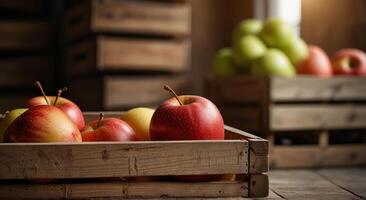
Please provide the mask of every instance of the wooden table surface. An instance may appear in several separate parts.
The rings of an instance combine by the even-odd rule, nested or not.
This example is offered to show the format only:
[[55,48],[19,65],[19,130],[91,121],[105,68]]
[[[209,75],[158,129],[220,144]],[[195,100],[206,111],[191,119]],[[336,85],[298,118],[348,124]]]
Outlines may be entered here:
[[[269,173],[270,186],[269,197],[260,199],[278,200],[283,199],[301,199],[299,200],[307,199],[311,200],[315,199],[324,200],[345,200],[350,199],[354,200],[359,199],[366,199],[366,168],[334,168],[330,169],[307,169],[285,170],[271,170]],[[211,200],[245,200],[251,198],[208,198]],[[203,199],[201,198],[196,198],[196,200]]]

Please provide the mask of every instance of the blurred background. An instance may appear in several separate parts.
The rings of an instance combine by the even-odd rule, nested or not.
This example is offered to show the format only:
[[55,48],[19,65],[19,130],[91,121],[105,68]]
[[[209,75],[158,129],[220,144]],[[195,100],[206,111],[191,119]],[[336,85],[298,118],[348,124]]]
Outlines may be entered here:
[[[138,106],[156,106],[170,96],[161,87],[167,83],[180,94],[190,94],[203,95],[213,100],[223,113],[226,123],[270,139],[274,145],[311,144],[311,148],[297,150],[305,154],[292,163],[282,162],[281,157],[298,155],[296,150],[278,149],[277,161],[273,161],[271,165],[284,166],[309,166],[332,165],[332,162],[321,163],[324,157],[316,155],[319,149],[330,144],[348,143],[347,146],[325,152],[326,156],[335,157],[340,152],[340,161],[335,163],[366,164],[365,157],[360,153],[365,151],[365,132],[366,120],[364,103],[366,93],[363,78],[350,79],[352,95],[335,104],[347,106],[337,110],[331,106],[317,110],[316,114],[300,115],[310,110],[279,110],[276,115],[296,116],[301,119],[290,123],[301,124],[296,127],[271,130],[271,103],[277,100],[266,97],[251,98],[248,94],[257,93],[261,89],[237,90],[228,90],[227,94],[234,100],[228,107],[214,97],[222,95],[217,93],[220,82],[215,80],[207,81],[212,73],[212,62],[218,50],[232,45],[233,31],[241,20],[256,18],[264,21],[269,17],[279,17],[294,29],[294,33],[308,44],[318,45],[330,56],[340,49],[347,48],[355,48],[366,52],[366,1],[362,0],[235,0],[90,0],[87,1],[0,0],[0,113],[24,106],[28,98],[40,94],[34,85],[35,80],[41,81],[48,95],[55,95],[57,89],[66,86],[70,89],[65,96],[76,102],[83,110],[124,110]],[[338,100],[320,97],[308,100],[312,103],[309,107],[323,106]],[[329,117],[337,115],[345,110],[344,118],[329,119],[321,114],[329,112]],[[336,80],[330,84],[332,89],[342,87],[343,81]],[[304,126],[300,126],[309,118],[320,123]],[[315,80],[307,80],[307,90],[313,90],[316,86],[312,86]],[[231,85],[241,84],[245,86],[253,83],[246,79],[244,83],[234,81]],[[326,123],[321,120],[335,121],[338,125]],[[287,84],[297,84],[298,80]],[[362,145],[348,146],[357,143]]]

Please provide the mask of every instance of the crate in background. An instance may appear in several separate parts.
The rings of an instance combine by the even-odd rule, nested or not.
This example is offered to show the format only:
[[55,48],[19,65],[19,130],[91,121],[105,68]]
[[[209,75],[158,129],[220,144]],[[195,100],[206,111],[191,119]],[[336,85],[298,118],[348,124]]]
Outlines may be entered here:
[[74,76],[86,74],[95,74],[100,72],[111,71],[115,72],[122,71],[142,72],[146,71],[157,72],[184,72],[188,70],[190,65],[190,41],[186,39],[165,40],[161,39],[139,38],[140,39],[112,36],[98,36],[88,40],[82,41],[69,47],[67,52],[66,61],[66,71],[70,76]]
[[[239,76],[230,78],[221,79],[209,78],[207,82],[207,96],[213,100],[223,112],[227,124],[236,125],[243,130],[247,130],[251,127],[255,127],[254,133],[264,136],[269,138],[271,149],[271,167],[307,167],[359,165],[366,164],[366,158],[363,154],[366,150],[366,141],[361,134],[365,134],[366,124],[366,79],[362,77],[335,77],[327,79],[308,76],[300,76],[292,78],[276,77],[265,78]],[[336,131],[350,137],[350,132],[360,130],[356,142],[329,143],[338,136],[328,133]],[[296,141],[306,141],[310,142],[303,144],[296,144]]]
[[78,78],[70,82],[70,89],[68,93],[73,100],[84,110],[99,110],[103,109],[112,110],[119,110],[141,105],[146,106],[154,106],[159,105],[163,101],[171,97],[170,94],[163,90],[163,86],[167,84],[176,89],[178,92],[185,91],[187,87],[187,77],[184,75],[177,75],[173,76],[169,75],[157,75],[151,76],[141,75],[137,76],[119,75],[104,75],[106,76]]
[[191,32],[191,9],[188,1],[136,1],[138,0],[130,1],[102,0],[98,1],[89,1],[76,5],[67,12],[65,19],[65,35],[70,40],[75,39],[92,34],[109,33],[114,33],[119,34],[123,33],[128,34],[144,34],[161,36],[184,37],[189,36]]
[[[1,143],[0,147],[3,157],[0,161],[1,170],[0,181],[9,180],[12,184],[0,184],[0,198],[8,199],[31,198],[35,199],[64,198],[76,199],[97,198],[159,198],[164,197],[171,198],[184,197],[188,198],[197,197],[265,197],[269,194],[268,169],[268,142],[265,140],[240,130],[225,126],[225,140],[207,141],[152,141],[130,142],[105,142],[73,143],[69,144],[57,143],[39,144],[35,143],[9,144]],[[223,174],[234,174],[235,180],[231,180],[208,182],[181,182],[165,176],[194,175],[220,175]],[[85,113],[85,118],[98,118],[99,113]],[[143,180],[128,181],[130,177],[141,177]],[[121,115],[117,113],[105,113],[107,117]]]

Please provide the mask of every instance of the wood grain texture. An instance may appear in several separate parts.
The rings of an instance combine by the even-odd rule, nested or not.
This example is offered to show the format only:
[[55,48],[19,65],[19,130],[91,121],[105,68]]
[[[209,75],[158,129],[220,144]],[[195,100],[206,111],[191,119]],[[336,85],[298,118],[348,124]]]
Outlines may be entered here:
[[363,153],[366,152],[366,144],[351,144],[349,145],[331,145],[326,148],[322,148],[318,146],[275,146],[271,147],[270,155],[270,166],[274,168],[275,167],[281,168],[306,167],[321,167],[348,166],[366,165],[366,158]]
[[[51,58],[46,56],[40,57],[30,57],[18,58],[0,59],[0,87],[8,88],[11,87],[24,87],[28,88],[33,87],[33,83],[38,80],[49,87],[54,84],[52,84],[50,76],[52,76],[53,72],[53,64]],[[26,72],[33,72],[31,73],[24,73]]]
[[316,170],[316,172],[333,183],[346,190],[353,193],[358,196],[365,199],[366,197],[366,169],[364,168],[340,168],[336,169],[320,169]]
[[347,129],[366,128],[366,105],[352,104],[323,105],[321,104],[298,104],[294,105],[272,105],[270,109],[270,127],[272,131],[297,130],[309,130],[340,129]]
[[364,11],[366,4],[365,0],[337,0],[339,1],[325,0],[320,1],[314,0],[302,1],[301,33],[301,37],[308,43],[317,45],[324,49],[329,55],[333,55],[338,50],[342,48],[357,48],[366,51],[366,38],[364,38],[366,26],[366,14]]
[[298,76],[293,78],[277,77],[271,77],[271,86],[270,90],[271,96],[271,100],[274,102],[294,102],[317,101],[366,101],[366,79],[362,77],[343,77],[321,78],[310,76]]
[[162,88],[166,84],[173,88],[179,93],[184,88],[187,78],[183,75],[176,76],[159,76],[131,77],[105,77],[104,95],[105,103],[104,101],[105,108],[110,109],[115,109],[119,107],[124,107],[142,105],[158,105],[167,99],[171,98],[170,94],[164,92]]
[[185,36],[190,35],[191,29],[191,11],[189,1],[182,3],[166,2],[162,1],[158,2],[150,1],[110,1],[105,0],[103,1],[93,1],[92,4],[91,31],[99,33],[108,32],[119,32],[140,33],[144,33],[162,35]]
[[100,183],[48,184],[9,185],[0,184],[0,198],[9,199],[21,199],[25,198],[40,199],[78,199],[101,198],[105,198],[109,199],[114,198],[157,198],[198,197],[229,197],[248,196],[248,182],[216,182],[188,183],[166,182],[138,182],[134,183],[112,182],[106,182],[104,183]]
[[0,150],[2,159],[0,162],[0,179],[76,178],[111,177],[136,176],[175,175],[221,174],[225,174],[248,173],[248,141],[226,141],[212,141],[176,142],[172,141],[166,142],[135,142],[131,143],[115,142],[68,144],[61,144],[57,143],[47,144],[27,144],[23,143],[11,144],[0,144]]
[[249,197],[267,197],[269,193],[269,179],[267,174],[254,174],[250,176],[249,187]]
[[116,69],[130,69],[139,70],[137,69],[151,70],[180,71],[185,71],[190,65],[190,40],[138,40],[107,37],[99,37],[97,43],[97,58],[98,56],[97,65],[100,69],[118,70]]
[[52,36],[50,24],[46,21],[0,21],[0,49],[7,50],[45,50],[50,48],[51,44],[51,38]]
[[359,199],[358,197],[346,191],[341,189],[337,186],[325,179],[320,176],[316,173],[310,170],[274,170],[269,173],[270,181],[270,185],[271,189],[281,196],[286,199],[322,199],[326,200],[341,199]]

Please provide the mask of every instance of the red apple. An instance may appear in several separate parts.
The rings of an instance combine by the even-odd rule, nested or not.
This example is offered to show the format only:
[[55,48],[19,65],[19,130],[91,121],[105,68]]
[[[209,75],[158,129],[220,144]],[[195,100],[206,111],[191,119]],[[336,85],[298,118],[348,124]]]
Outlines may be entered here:
[[133,141],[137,140],[136,134],[135,133],[131,127],[125,122],[119,119],[115,118],[103,118],[103,114],[102,113],[99,119],[100,120],[95,120],[85,126],[81,133],[83,142],[84,141]]
[[297,66],[297,70],[298,74],[314,75],[322,77],[331,77],[332,75],[332,67],[329,59],[327,55],[322,49],[318,47],[313,45],[309,45],[308,50],[309,48],[309,54],[307,58],[299,63]]
[[152,117],[150,125],[150,136],[152,140],[224,140],[224,126],[223,119],[218,109],[212,102],[205,98],[198,96],[192,96],[188,95],[184,96],[177,96],[172,89],[167,86],[163,87],[172,92],[175,97],[165,101],[157,108]]
[[336,52],[331,59],[334,74],[343,75],[366,75],[366,55],[363,51],[356,49],[343,49]]
[[58,92],[57,96],[46,96],[43,91],[42,87],[38,81],[37,80],[36,85],[41,91],[44,96],[40,96],[32,98],[28,101],[28,107],[32,107],[40,105],[53,105],[57,107],[63,111],[77,126],[80,131],[84,128],[85,124],[84,118],[82,113],[80,109],[76,104],[69,100],[65,98],[60,97],[61,93],[67,89],[67,88],[61,89],[63,90],[58,90]]
[[35,106],[30,108],[15,120],[7,129],[5,133],[4,140],[6,142],[81,142],[81,137],[79,129],[76,126],[66,114],[60,109],[54,106],[41,105],[39,106]]

